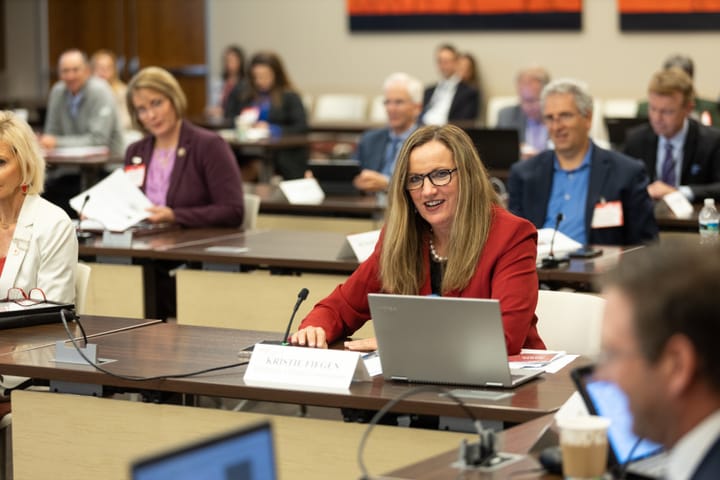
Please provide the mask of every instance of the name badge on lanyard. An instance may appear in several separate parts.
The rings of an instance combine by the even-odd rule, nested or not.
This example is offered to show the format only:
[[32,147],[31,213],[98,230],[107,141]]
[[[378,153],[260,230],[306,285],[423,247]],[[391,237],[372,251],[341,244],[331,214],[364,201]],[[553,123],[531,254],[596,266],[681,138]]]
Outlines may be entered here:
[[592,219],[591,228],[605,228],[620,227],[624,225],[624,219],[623,215],[622,202],[618,200],[616,201],[606,202],[603,198],[602,200],[595,205]]

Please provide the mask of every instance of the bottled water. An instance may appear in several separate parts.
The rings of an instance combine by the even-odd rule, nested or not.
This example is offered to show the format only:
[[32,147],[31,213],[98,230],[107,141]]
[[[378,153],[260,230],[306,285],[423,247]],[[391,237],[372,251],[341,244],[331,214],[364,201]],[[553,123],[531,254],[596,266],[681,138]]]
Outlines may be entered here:
[[720,219],[720,215],[716,208],[714,199],[710,198],[706,198],[704,201],[704,206],[699,214],[699,223],[700,243],[713,245],[719,243],[720,235],[719,225]]

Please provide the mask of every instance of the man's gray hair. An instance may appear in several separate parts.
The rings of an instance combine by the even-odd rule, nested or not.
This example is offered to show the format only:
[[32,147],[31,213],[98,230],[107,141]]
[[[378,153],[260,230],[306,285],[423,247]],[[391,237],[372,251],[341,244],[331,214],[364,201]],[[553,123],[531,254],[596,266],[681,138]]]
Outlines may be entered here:
[[389,75],[385,80],[383,86],[383,92],[387,90],[390,86],[397,85],[403,86],[407,91],[413,103],[420,104],[423,102],[423,85],[421,81],[403,72],[396,72]]
[[587,116],[592,114],[593,108],[593,99],[588,90],[587,85],[583,82],[573,79],[566,78],[554,80],[545,86],[541,94],[541,105],[544,110],[546,100],[548,96],[558,94],[572,94],[573,96],[575,105],[582,116]]

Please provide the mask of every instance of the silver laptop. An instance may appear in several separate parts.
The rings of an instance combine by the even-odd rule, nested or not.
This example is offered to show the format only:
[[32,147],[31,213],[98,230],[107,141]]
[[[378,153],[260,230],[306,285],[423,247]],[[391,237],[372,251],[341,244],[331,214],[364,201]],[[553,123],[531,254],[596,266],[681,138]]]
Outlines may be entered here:
[[386,379],[409,382],[513,388],[539,375],[544,371],[532,369],[510,370],[499,304],[498,300],[473,299],[451,297],[368,294],[383,374]]

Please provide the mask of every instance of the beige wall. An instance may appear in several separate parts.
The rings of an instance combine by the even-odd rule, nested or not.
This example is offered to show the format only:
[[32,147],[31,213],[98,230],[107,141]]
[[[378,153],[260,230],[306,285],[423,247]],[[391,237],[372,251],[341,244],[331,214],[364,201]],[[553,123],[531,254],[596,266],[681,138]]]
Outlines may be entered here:
[[220,54],[224,45],[237,42],[250,53],[262,48],[274,49],[282,55],[292,78],[301,92],[314,94],[327,91],[341,91],[373,94],[379,91],[383,78],[392,71],[403,70],[415,75],[427,83],[436,78],[432,57],[434,46],[448,40],[461,49],[473,52],[480,62],[487,95],[512,94],[512,76],[518,67],[537,62],[548,67],[554,77],[573,76],[587,81],[594,95],[601,97],[642,97],[649,78],[669,53],[681,52],[691,55],[696,63],[696,87],[703,97],[716,98],[720,92],[720,64],[716,57],[720,33],[685,33],[621,34],[615,0],[584,0],[583,31],[574,33],[497,33],[450,33],[350,34],[344,0],[210,0],[209,45],[212,72],[217,72]]

